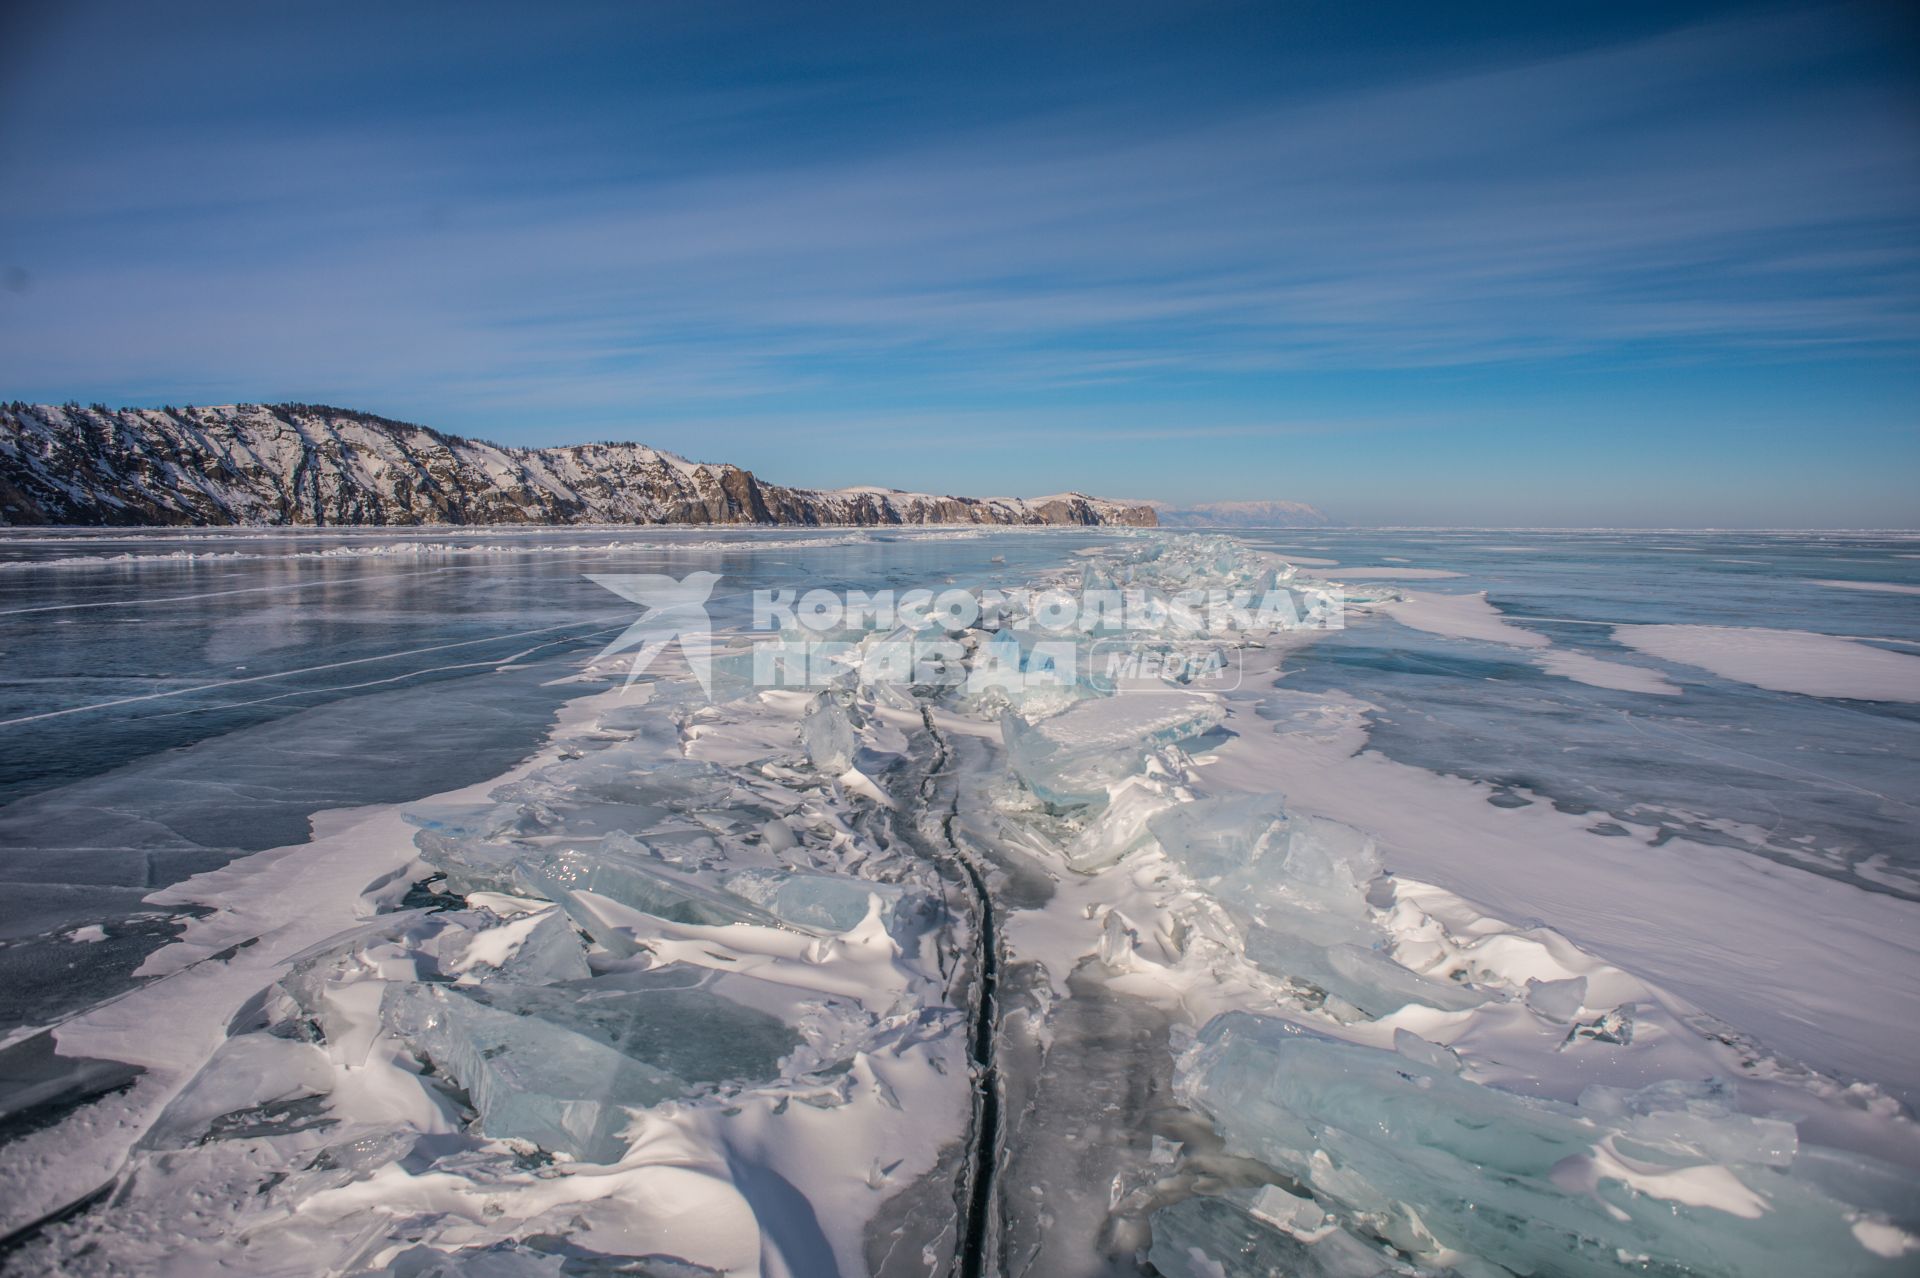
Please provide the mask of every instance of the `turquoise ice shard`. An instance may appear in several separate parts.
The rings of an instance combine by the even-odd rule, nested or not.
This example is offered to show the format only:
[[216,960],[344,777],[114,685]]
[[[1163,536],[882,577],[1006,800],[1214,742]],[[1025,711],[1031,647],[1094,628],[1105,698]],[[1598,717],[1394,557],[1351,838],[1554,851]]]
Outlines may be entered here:
[[555,900],[590,934],[604,941],[602,920],[579,902],[577,892],[590,892],[666,920],[690,925],[719,926],[741,923],[778,927],[778,917],[731,893],[710,886],[642,852],[604,842],[596,847],[568,847],[550,853],[526,855],[515,866],[515,881],[522,889]]
[[1011,713],[1002,717],[1002,734],[1012,769],[1042,800],[1065,807],[1104,803],[1108,787],[1138,769],[1148,753],[1157,747],[1184,742],[1220,724],[1225,714],[1218,700],[1197,694],[1174,692],[1137,692],[1079,701],[1060,713],[1033,723]]
[[802,741],[808,757],[815,768],[823,774],[838,776],[853,767],[856,748],[855,726],[848,708],[843,704],[839,690],[830,689],[820,693],[808,705],[802,719],[801,730]]
[[548,907],[535,914],[500,920],[489,911],[474,912],[485,924],[476,930],[463,931],[464,943],[457,954],[442,956],[441,969],[454,971],[464,980],[500,981],[517,984],[542,985],[587,978],[591,975],[584,945],[570,918],[561,910]]
[[1488,994],[1465,986],[1434,979],[1400,965],[1376,949],[1345,942],[1329,948],[1324,954],[1330,978],[1322,982],[1323,988],[1342,997],[1370,1017],[1384,1016],[1412,1003],[1454,1012],[1487,1003]]
[[1309,1203],[1270,1186],[1260,1194],[1236,1193],[1230,1196],[1189,1198],[1156,1212],[1151,1219],[1153,1240],[1148,1258],[1163,1278],[1347,1278],[1375,1278],[1380,1275],[1414,1273],[1410,1268],[1393,1264],[1380,1250],[1337,1228],[1302,1229],[1291,1219],[1264,1209],[1271,1198],[1290,1200],[1315,1217],[1321,1214]]
[[423,862],[444,875],[449,888],[461,895],[477,891],[512,891],[513,865],[528,851],[525,845],[492,841],[465,834],[450,834],[434,831],[423,831],[414,837]]
[[850,876],[767,869],[749,869],[724,879],[725,890],[768,911],[786,924],[826,932],[848,932],[865,920],[874,897],[880,901],[882,920],[889,932],[899,936],[912,927],[913,919],[931,904],[924,893],[904,887]]
[[1192,800],[1170,808],[1152,816],[1146,824],[1165,852],[1197,879],[1209,879],[1248,868],[1285,836],[1285,813],[1283,797],[1275,794],[1254,794]]
[[1375,842],[1360,830],[1334,821],[1312,818],[1292,824],[1287,833],[1279,870],[1289,897],[1330,913],[1365,916],[1367,887],[1382,871]]
[[683,1093],[686,1084],[670,1073],[632,1058],[607,1045],[541,1020],[489,1007],[447,986],[394,984],[383,995],[382,1013],[391,1030],[467,1091],[478,1114],[481,1130],[489,1137],[526,1140],[543,1148],[589,1162],[614,1162],[624,1155],[626,1146],[620,1135],[631,1119],[630,1112]]
[[1177,784],[1155,756],[1147,758],[1143,773],[1128,777],[1109,789],[1107,804],[1060,848],[1069,865],[1083,872],[1094,872],[1112,865],[1152,839],[1149,820],[1180,799]]
[[1319,1197],[1365,1217],[1394,1245],[1421,1255],[1451,1248],[1524,1274],[1612,1275],[1632,1256],[1643,1271],[1733,1278],[1756,1273],[1871,1275],[1900,1273],[1900,1260],[1871,1250],[1854,1230],[1861,1212],[1829,1195],[1822,1181],[1797,1174],[1779,1125],[1731,1112],[1709,1096],[1648,1092],[1600,1094],[1576,1108],[1475,1084],[1449,1069],[1408,1055],[1327,1039],[1283,1021],[1235,1012],[1210,1021],[1180,1065],[1176,1092],[1210,1118],[1230,1149],[1299,1179]]
[[485,985],[468,989],[426,984],[392,984],[382,997],[382,1016],[389,1029],[469,1093],[486,1136],[520,1139],[591,1162],[616,1161],[626,1150],[620,1137],[633,1109],[645,1108],[708,1083],[763,1080],[777,1074],[780,1060],[801,1042],[778,1018],[733,1002],[707,988],[703,974],[669,970],[550,986]]
[[1528,1007],[1548,1019],[1564,1023],[1574,1021],[1581,1011],[1588,993],[1587,981],[1582,975],[1567,979],[1557,980],[1528,979],[1524,999]]
[[588,1038],[670,1074],[687,1084],[764,1080],[778,1074],[780,1060],[801,1043],[798,1035],[776,1016],[731,1000],[716,990],[717,979],[705,970],[676,966],[636,973],[626,973],[556,986],[491,985],[462,991],[491,1009],[551,1025]]

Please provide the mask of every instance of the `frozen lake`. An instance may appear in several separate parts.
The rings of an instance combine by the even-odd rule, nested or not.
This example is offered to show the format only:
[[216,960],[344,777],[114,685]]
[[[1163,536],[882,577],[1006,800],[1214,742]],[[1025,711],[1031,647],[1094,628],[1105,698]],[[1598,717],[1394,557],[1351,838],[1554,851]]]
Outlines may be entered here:
[[[1920,539],[1893,535],[1264,530],[1223,538],[1130,530],[17,531],[0,537],[0,740],[0,1230],[30,1263],[187,1274],[232,1261],[242,1237],[345,1273],[415,1274],[483,1249],[531,1274],[655,1253],[726,1272],[1180,1272],[1228,1254],[1312,1273],[1442,1272],[1469,1256],[1525,1272],[1804,1272],[1803,1246],[1858,1273],[1896,1273],[1912,1250],[1920,1145],[1907,1107],[1920,1092]],[[720,573],[710,609],[716,631],[745,630],[753,590],[1176,589],[1281,582],[1347,605],[1343,629],[1225,635],[1239,677],[1218,687],[1006,693],[850,681],[836,694],[729,687],[712,702],[665,666],[628,693],[583,668],[640,611],[586,575]],[[1035,662],[1025,629],[982,623],[970,639]],[[42,1221],[117,1185],[112,1204]]]

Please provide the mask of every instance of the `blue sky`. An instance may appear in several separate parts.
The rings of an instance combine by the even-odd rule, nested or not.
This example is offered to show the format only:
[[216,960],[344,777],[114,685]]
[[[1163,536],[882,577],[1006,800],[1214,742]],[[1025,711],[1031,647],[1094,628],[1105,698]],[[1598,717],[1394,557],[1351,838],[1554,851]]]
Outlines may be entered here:
[[0,397],[142,404],[282,400],[337,403],[517,444],[631,438],[804,485],[871,483],[976,493],[1082,490],[1176,500],[1300,498],[1354,523],[1914,526],[1920,509],[1920,37],[1900,6],[1229,4],[1181,4],[9,5],[0,23]]

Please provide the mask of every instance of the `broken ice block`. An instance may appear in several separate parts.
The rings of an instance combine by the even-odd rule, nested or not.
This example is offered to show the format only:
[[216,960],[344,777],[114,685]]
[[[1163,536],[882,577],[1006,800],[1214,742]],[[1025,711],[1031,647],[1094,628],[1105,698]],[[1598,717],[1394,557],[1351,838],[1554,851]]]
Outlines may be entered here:
[[855,727],[848,709],[834,689],[822,692],[809,703],[802,719],[801,736],[808,758],[816,769],[824,774],[838,776],[853,767],[856,747]]
[[379,980],[416,979],[420,974],[414,953],[395,943],[396,938],[421,925],[423,910],[381,916],[292,956],[277,983],[298,1010],[303,1034],[310,1036],[315,1028],[338,1062],[356,1065],[362,1063],[375,1035],[368,998]]
[[694,925],[719,926],[741,923],[778,927],[777,917],[734,894],[706,885],[660,861],[622,847],[603,844],[594,848],[574,847],[524,857],[515,867],[515,881],[526,890],[558,902],[583,928],[600,940],[600,920],[589,910],[581,908],[574,893],[585,890],[670,921]]
[[536,797],[544,800],[560,794],[583,800],[626,805],[663,813],[710,806],[729,792],[731,779],[725,770],[703,761],[675,757],[642,759],[623,749],[557,762],[495,792],[497,799]]
[[[326,1055],[310,1044],[259,1032],[226,1039],[141,1139],[140,1146],[153,1149],[184,1149],[222,1134],[274,1134],[308,1129],[330,1123],[318,1098],[333,1090],[333,1072]],[[300,1101],[310,1102],[302,1109],[294,1107]]]
[[801,1043],[799,1036],[780,1019],[717,993],[712,975],[698,969],[670,967],[553,986],[489,985],[461,991],[492,1010],[542,1022],[594,1040],[689,1084],[763,1080],[777,1075],[781,1059]]
[[896,884],[882,883],[845,875],[820,874],[755,868],[725,878],[725,890],[762,907],[786,924],[827,932],[847,932],[858,926],[867,917],[872,899],[879,897],[882,920],[889,932],[897,936],[909,932],[916,917],[930,905],[924,893]]
[[1232,1012],[1210,1022],[1180,1065],[1176,1093],[1211,1118],[1232,1152],[1252,1156],[1308,1184],[1321,1197],[1377,1219],[1382,1236],[1405,1250],[1427,1255],[1450,1247],[1521,1273],[1611,1276],[1630,1255],[1647,1271],[1735,1277],[1751,1273],[1893,1274],[1902,1266],[1862,1244],[1852,1227],[1859,1213],[1783,1165],[1782,1133],[1757,1120],[1677,1099],[1656,1089],[1588,1109],[1549,1102],[1480,1085],[1402,1054],[1328,1039],[1287,1022]]
[[[1272,1278],[1273,1274],[1296,1278],[1364,1278],[1408,1272],[1392,1264],[1382,1252],[1339,1228],[1325,1227],[1313,1232],[1291,1232],[1260,1219],[1240,1200],[1249,1196],[1239,1193],[1231,1197],[1191,1197],[1155,1213],[1151,1220],[1153,1242],[1148,1258],[1163,1278]],[[1318,1214],[1309,1202],[1305,1208]]]
[[497,788],[491,796],[503,806],[493,828],[527,835],[563,829],[576,835],[624,830],[650,835],[662,825],[685,827],[705,814],[733,809],[736,797],[732,779],[725,770],[703,761],[655,755],[622,747],[552,764],[519,781]]
[[1343,914],[1365,915],[1367,887],[1381,872],[1379,856],[1372,838],[1353,827],[1318,817],[1293,822],[1288,829],[1278,872],[1290,897],[1317,908]]
[[1002,732],[1012,770],[1043,800],[1063,807],[1104,803],[1108,787],[1138,769],[1152,749],[1189,740],[1219,725],[1225,714],[1217,699],[1189,693],[1137,692],[1076,702],[1064,711],[1033,724],[1011,713],[1002,717]]
[[1261,906],[1258,921],[1247,926],[1245,943],[1247,957],[1267,972],[1316,987],[1374,1019],[1415,1003],[1444,1010],[1461,1010],[1487,1002],[1486,993],[1414,972],[1373,948],[1369,929],[1359,920],[1343,920],[1282,904]]
[[1148,820],[1148,827],[1167,854],[1198,879],[1207,879],[1249,868],[1285,835],[1285,811],[1282,797],[1272,793],[1191,800],[1160,812]]
[[1526,984],[1525,1003],[1529,1008],[1550,1020],[1564,1023],[1573,1021],[1581,1011],[1587,994],[1587,982],[1585,976],[1577,976],[1569,979],[1549,980],[1529,979]]
[[441,958],[442,970],[466,980],[497,980],[515,984],[542,985],[590,977],[585,948],[570,919],[562,910],[550,907],[504,920],[486,911],[475,911],[474,916],[484,924],[445,944]]
[[489,841],[468,835],[451,835],[433,831],[423,831],[415,836],[415,843],[423,861],[445,875],[448,888],[462,896],[476,891],[511,891],[513,863],[528,852],[524,844]]
[[481,1130],[490,1137],[527,1140],[545,1149],[592,1162],[617,1162],[627,1147],[620,1134],[630,1121],[629,1108],[642,1108],[681,1094],[687,1088],[681,1079],[593,1039],[542,1020],[489,1007],[447,986],[394,984],[385,992],[381,1011],[390,1029],[467,1091],[478,1114]]
[[1369,1016],[1380,1017],[1412,1003],[1452,1012],[1478,1006],[1488,1001],[1488,994],[1462,985],[1435,979],[1402,966],[1378,950],[1349,943],[1331,947],[1326,953],[1327,965],[1336,976],[1335,988],[1329,991],[1340,995]]
[[1128,777],[1111,788],[1107,805],[1063,846],[1062,853],[1073,868],[1088,873],[1116,864],[1132,851],[1151,840],[1150,819],[1177,801],[1178,792],[1167,777],[1167,771],[1154,757],[1148,757],[1145,774]]

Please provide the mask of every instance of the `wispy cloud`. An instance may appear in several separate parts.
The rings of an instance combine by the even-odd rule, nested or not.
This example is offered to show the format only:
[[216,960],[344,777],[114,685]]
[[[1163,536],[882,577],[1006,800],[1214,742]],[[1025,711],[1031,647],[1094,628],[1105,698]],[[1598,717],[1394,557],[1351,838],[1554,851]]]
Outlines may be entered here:
[[[20,388],[121,387],[130,395],[320,393],[485,426],[509,413],[546,412],[526,433],[567,436],[570,424],[838,411],[879,440],[899,403],[1057,407],[1063,396],[1143,394],[1167,402],[1292,374],[1552,365],[1569,360],[1743,361],[1911,354],[1920,340],[1920,174],[1911,82],[1859,69],[1872,37],[1850,9],[1737,18],[1549,54],[1476,52],[1460,66],[1183,102],[1179,76],[1144,79],[1148,102],[1115,93],[1114,67],[1081,68],[1096,93],[1080,107],[911,69],[855,49],[813,81],[688,76],[610,118],[590,94],[560,110],[420,103],[390,119],[350,110],[197,118],[192,130],[141,121],[24,136],[35,115],[0,129],[0,264],[25,271],[31,291],[0,294],[0,381]],[[928,127],[848,126],[845,102],[893,102]],[[959,120],[941,119],[942,95],[971,94]]]

